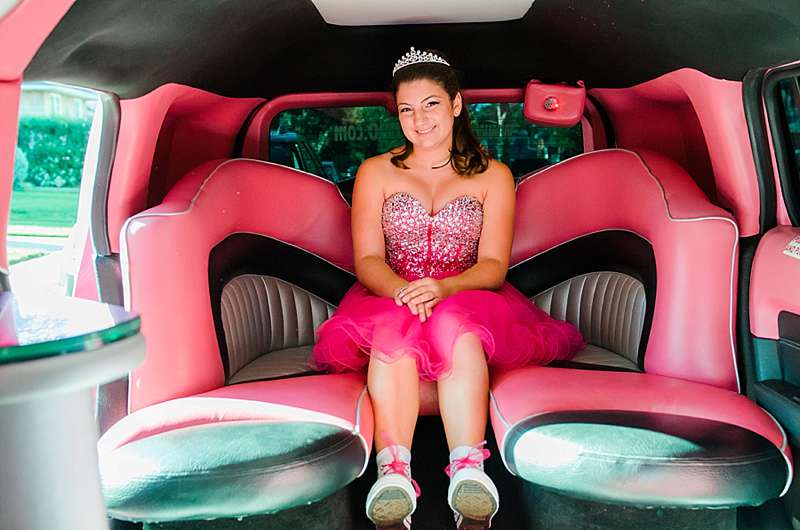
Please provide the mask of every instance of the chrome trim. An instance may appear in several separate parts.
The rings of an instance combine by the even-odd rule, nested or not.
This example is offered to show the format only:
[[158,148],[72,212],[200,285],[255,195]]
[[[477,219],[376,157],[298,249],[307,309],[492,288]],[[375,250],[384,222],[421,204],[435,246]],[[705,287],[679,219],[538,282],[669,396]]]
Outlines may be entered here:
[[354,428],[354,432],[360,433],[360,426],[361,412],[362,404],[363,400],[367,393],[367,386],[365,385],[357,401],[356,412],[355,417]]
[[760,407],[772,420],[776,424],[780,431],[783,439],[780,450],[781,454],[786,462],[788,470],[787,480],[784,488],[778,497],[783,497],[788,491],[792,482],[794,473],[793,466],[786,453],[788,438],[784,429],[774,416],[762,407]]
[[491,403],[496,412],[497,416],[506,427],[506,435],[499,441],[499,450],[501,459],[506,468],[512,475],[517,476],[511,469],[505,457],[505,442],[508,434],[512,427],[503,414],[495,397],[492,391],[490,389],[489,394]]
[[353,434],[357,435],[362,442],[364,449],[365,458],[364,459],[364,463],[361,470],[357,476],[359,477],[363,475],[368,466],[369,460],[371,453],[370,446],[360,431],[361,411],[362,403],[368,392],[367,386],[365,385],[357,401],[356,412]]
[[98,155],[93,180],[91,203],[90,234],[95,253],[104,256],[109,256],[113,254],[110,241],[108,227],[108,199],[111,181],[111,177],[120,129],[121,111],[119,98],[115,94],[105,93],[97,93],[103,115],[99,141]]
[[3,20],[7,16],[11,14],[22,2],[22,0],[0,0],[0,20]]

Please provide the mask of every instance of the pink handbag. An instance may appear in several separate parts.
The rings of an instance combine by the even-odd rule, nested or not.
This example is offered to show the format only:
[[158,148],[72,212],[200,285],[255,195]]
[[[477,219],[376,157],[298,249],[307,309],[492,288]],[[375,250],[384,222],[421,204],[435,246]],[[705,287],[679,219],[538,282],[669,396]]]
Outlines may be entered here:
[[582,118],[585,104],[586,92],[583,82],[579,80],[577,88],[563,84],[545,84],[532,80],[527,85],[524,98],[524,115],[527,120],[537,125],[561,127],[571,127],[578,123]]

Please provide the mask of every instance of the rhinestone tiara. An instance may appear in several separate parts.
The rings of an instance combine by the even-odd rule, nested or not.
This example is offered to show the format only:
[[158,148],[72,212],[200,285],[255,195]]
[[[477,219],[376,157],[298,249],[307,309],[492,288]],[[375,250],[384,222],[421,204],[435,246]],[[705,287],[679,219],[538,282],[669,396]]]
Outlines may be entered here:
[[415,50],[415,48],[411,47],[409,52],[403,55],[395,64],[392,73],[392,77],[400,69],[413,64],[434,62],[450,66],[450,65],[446,60],[431,52],[426,52]]

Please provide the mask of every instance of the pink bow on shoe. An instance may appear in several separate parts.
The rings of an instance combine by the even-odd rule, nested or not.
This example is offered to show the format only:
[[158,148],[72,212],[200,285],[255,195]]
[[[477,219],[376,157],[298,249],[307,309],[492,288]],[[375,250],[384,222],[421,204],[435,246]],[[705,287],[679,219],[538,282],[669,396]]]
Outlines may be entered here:
[[418,498],[421,494],[421,491],[416,481],[410,476],[409,467],[409,463],[400,459],[396,446],[390,442],[389,445],[393,460],[387,464],[381,464],[380,468],[381,474],[396,473],[405,476],[409,479],[414,488],[415,493]]
[[467,456],[453,460],[452,462],[445,467],[445,472],[450,478],[461,469],[478,466],[482,462],[490,457],[490,451],[482,447],[487,443],[485,440],[473,447],[473,451],[468,454]]

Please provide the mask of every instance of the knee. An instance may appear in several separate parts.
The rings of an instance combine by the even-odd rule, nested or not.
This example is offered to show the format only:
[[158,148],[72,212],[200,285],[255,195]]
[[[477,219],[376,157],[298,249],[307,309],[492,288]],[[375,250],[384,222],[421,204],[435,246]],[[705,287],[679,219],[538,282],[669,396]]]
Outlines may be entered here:
[[463,312],[458,310],[455,306],[444,303],[434,307],[431,315],[427,322],[427,327],[432,336],[438,336],[451,335],[458,331],[465,318]]
[[413,357],[407,356],[402,356],[398,358],[389,360],[381,357],[381,353],[374,350],[371,352],[368,368],[368,379],[370,383],[375,382],[387,381],[410,380],[418,378],[418,374],[416,361]]

